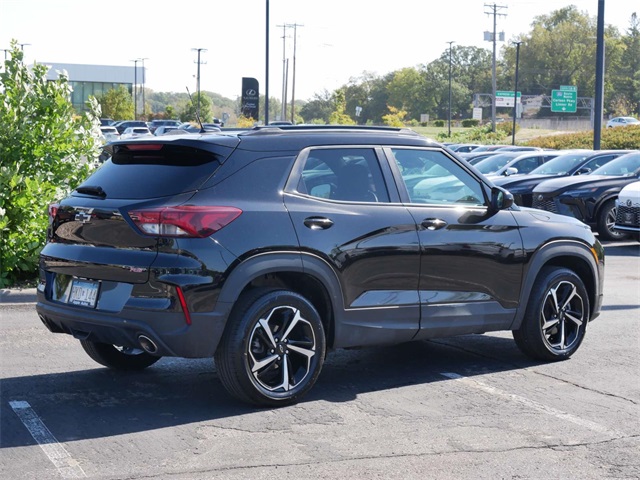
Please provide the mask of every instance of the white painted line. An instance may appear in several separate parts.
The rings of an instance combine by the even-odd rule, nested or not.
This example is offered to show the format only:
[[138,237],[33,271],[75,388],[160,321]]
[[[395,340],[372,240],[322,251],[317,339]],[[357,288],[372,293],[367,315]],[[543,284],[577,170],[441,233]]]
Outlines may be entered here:
[[71,457],[62,444],[61,445],[31,407],[29,403],[25,401],[10,401],[9,404],[52,463],[56,467],[63,478],[85,478],[86,474],[82,469],[78,462]]
[[610,429],[597,423],[583,419],[518,395],[512,394],[501,390],[476,380],[453,373],[439,373],[443,376],[458,381],[467,385],[495,396],[509,399],[532,409],[549,415],[584,427],[596,432],[608,435],[614,438],[624,437],[628,436],[622,432]]

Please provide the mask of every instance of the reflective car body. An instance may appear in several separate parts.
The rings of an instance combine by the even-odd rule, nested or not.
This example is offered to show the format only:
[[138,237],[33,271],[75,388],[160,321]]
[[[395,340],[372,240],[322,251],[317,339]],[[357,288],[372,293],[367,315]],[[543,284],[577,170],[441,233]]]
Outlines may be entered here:
[[[556,275],[562,278],[557,287],[573,282],[580,288],[579,318],[574,330],[600,315],[604,262],[603,249],[589,228],[575,219],[514,206],[508,194],[491,184],[482,174],[438,144],[405,129],[353,127],[268,127],[245,131],[174,135],[129,140],[109,144],[111,157],[66,199],[51,207],[47,244],[41,252],[37,312],[50,331],[76,336],[92,357],[105,366],[130,368],[137,357],[152,361],[164,355],[197,358],[216,356],[216,365],[227,390],[242,399],[274,405],[297,400],[320,372],[316,365],[326,349],[399,343],[405,341],[500,330],[522,331],[523,325],[540,320],[526,306],[541,299],[535,287]],[[569,352],[556,332],[549,335],[560,343],[546,342],[540,357],[563,358],[580,345],[581,336]],[[285,342],[294,329],[297,342]]]
[[595,228],[602,238],[610,240],[625,238],[625,234],[613,229],[616,216],[615,201],[621,189],[625,186],[636,181],[640,178],[640,152],[636,151],[622,155],[600,167],[588,175],[584,175],[545,180],[536,186],[533,191],[533,207],[540,209],[573,217]]
[[637,239],[640,232],[640,180],[627,185],[619,192],[616,204],[617,208],[614,228],[619,231],[628,232],[635,234]]
[[586,150],[585,151],[564,153],[533,170],[528,174],[493,179],[495,184],[504,188],[514,195],[514,201],[520,206],[532,207],[533,203],[532,193],[534,188],[543,181],[555,178],[587,174],[614,159],[632,151],[626,150],[592,151]]

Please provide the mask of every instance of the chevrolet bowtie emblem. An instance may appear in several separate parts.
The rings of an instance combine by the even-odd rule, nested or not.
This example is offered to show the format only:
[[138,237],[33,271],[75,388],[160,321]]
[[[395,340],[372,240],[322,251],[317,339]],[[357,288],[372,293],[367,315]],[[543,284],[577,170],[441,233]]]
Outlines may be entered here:
[[90,221],[91,219],[91,215],[84,212],[80,212],[75,215],[74,220],[82,223],[86,223]]

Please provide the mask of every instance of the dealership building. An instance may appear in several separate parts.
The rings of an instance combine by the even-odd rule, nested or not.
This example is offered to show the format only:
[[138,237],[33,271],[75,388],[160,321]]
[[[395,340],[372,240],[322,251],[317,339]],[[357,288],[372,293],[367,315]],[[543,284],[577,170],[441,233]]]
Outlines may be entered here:
[[133,95],[133,84],[144,84],[144,66],[115,66],[75,64],[44,62],[38,62],[51,67],[47,75],[47,80],[56,80],[63,71],[67,73],[72,90],[71,102],[76,111],[81,112],[87,110],[86,103],[90,96],[99,97],[109,90],[118,88],[122,85]]

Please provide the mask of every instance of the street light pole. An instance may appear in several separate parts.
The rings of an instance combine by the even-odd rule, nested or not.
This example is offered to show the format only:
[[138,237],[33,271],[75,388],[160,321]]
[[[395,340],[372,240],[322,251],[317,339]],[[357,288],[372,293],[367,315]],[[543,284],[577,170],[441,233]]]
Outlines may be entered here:
[[134,64],[134,79],[133,92],[134,114],[134,120],[137,120],[137,64],[139,60],[140,59],[133,59],[135,60],[130,60],[135,63]]
[[448,137],[451,137],[451,118],[452,96],[452,45],[454,41],[447,42],[449,45],[449,89],[448,94],[449,92],[448,109]]
[[515,145],[516,122],[517,110],[517,103],[518,81],[519,54],[520,49],[521,41],[517,42],[511,42],[516,45],[516,53],[515,76],[514,101],[513,114],[512,139],[512,145]]
[[138,59],[142,62],[142,112],[144,118],[145,110],[145,68],[144,61],[149,59],[147,58],[140,58],[142,59]]
[[268,126],[269,120],[269,0],[266,0],[266,13],[265,17],[266,21],[266,37],[265,44],[266,48],[265,57],[265,101],[264,124]]
[[596,67],[595,102],[594,125],[594,150],[600,150],[601,142],[601,136],[603,109],[604,69],[604,14],[605,0],[598,0],[597,35]]

